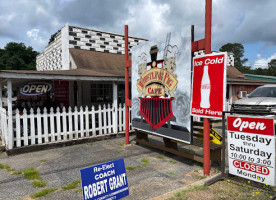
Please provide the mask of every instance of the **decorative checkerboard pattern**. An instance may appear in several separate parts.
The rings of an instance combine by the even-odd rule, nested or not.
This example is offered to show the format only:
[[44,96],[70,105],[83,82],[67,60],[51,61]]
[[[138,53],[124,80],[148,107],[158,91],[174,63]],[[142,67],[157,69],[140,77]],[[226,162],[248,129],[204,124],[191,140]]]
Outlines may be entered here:
[[[81,49],[86,50],[102,52],[120,54],[124,54],[125,49],[124,46],[125,45],[124,36],[122,35],[111,33],[93,30],[91,29],[87,29],[71,26],[69,28],[69,48]],[[133,37],[129,37],[129,52],[131,48],[131,47],[135,46],[147,40]]]
[[36,59],[36,65],[37,71],[42,71],[57,70],[61,70],[62,68],[62,58],[61,39],[61,35],[59,32],[55,38],[53,42],[47,46],[43,52],[44,53],[39,54]]

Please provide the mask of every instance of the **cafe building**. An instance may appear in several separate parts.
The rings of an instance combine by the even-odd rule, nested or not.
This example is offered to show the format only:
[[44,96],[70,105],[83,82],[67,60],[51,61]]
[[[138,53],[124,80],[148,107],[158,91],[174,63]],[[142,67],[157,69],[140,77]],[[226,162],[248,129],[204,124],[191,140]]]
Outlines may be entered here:
[[[37,56],[36,65],[36,70],[0,70],[0,110],[2,143],[9,149],[25,146],[74,139],[78,139],[105,134],[117,133],[123,131],[124,115],[124,58],[124,35],[100,31],[73,26],[66,24],[56,35],[53,41],[46,47],[42,53]],[[129,37],[129,55],[132,47],[147,40],[135,37]]]

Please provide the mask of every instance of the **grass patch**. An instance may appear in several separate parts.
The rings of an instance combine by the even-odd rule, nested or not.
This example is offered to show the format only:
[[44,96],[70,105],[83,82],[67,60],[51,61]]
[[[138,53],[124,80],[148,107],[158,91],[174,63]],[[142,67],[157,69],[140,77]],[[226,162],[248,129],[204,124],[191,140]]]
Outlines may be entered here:
[[170,163],[175,164],[176,164],[176,161],[172,160],[169,160]]
[[65,186],[62,187],[63,190],[68,190],[75,189],[81,182],[81,180],[73,180],[73,181]]
[[75,189],[74,191],[79,194],[82,194],[82,189]]
[[159,159],[164,159],[164,156],[163,155],[159,155],[155,157]]
[[119,149],[116,150],[117,153],[120,153],[124,150]]
[[167,173],[171,176],[175,176],[178,175],[174,172],[171,171]]
[[[266,191],[258,189],[251,187],[248,185],[243,185],[239,183],[228,180],[229,181],[219,181],[209,186],[198,186],[190,187],[186,189],[176,193],[167,199],[168,200],[182,200],[187,199],[200,200],[204,199],[209,200],[215,199],[220,200],[226,200],[230,199],[237,200],[245,200],[249,199],[260,200],[265,200],[272,199],[272,191],[269,193]],[[272,188],[276,189],[276,187]]]
[[96,144],[98,144],[98,142],[87,142],[86,145],[89,146]]
[[117,142],[116,144],[120,146],[124,146],[125,144],[125,142],[123,141],[121,142]]
[[1,164],[0,165],[0,169],[6,170],[6,171],[10,172],[11,171],[15,171],[15,169],[14,168],[10,168],[10,166],[9,165]]
[[136,143],[136,141],[131,141],[130,144],[135,145]]
[[143,166],[147,166],[149,163],[149,159],[145,158],[142,158],[141,160],[143,164],[141,165]]
[[40,160],[41,163],[43,163],[47,161],[47,159],[44,159]]
[[125,166],[126,170],[133,170],[140,167],[141,166],[126,166],[126,168]]
[[44,181],[40,180],[32,180],[31,184],[35,187],[40,188],[44,187],[48,184]]
[[47,195],[57,190],[57,188],[46,188],[48,189],[44,189],[39,192],[35,193],[30,195],[30,197],[34,199],[42,197]]
[[18,175],[23,174],[26,179],[31,180],[39,180],[41,179],[40,175],[36,169],[32,167],[24,170],[22,170],[18,171],[13,173],[13,174]]
[[208,188],[207,186],[196,186],[189,188],[185,190],[183,190],[174,194],[174,196],[167,199],[168,200],[183,200],[187,198],[188,196],[187,194],[192,191],[195,192],[205,190],[209,189]]

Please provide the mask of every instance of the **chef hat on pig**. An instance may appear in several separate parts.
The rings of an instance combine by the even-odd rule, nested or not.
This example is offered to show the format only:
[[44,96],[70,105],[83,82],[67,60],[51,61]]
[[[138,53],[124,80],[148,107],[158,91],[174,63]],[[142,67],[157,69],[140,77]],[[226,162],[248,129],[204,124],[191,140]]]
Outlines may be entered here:
[[176,57],[176,55],[178,52],[178,47],[176,45],[172,46],[171,45],[167,45],[165,48],[164,53],[164,60],[165,58]]
[[141,53],[140,57],[139,55],[137,59],[137,63],[138,65],[142,64],[147,63],[147,54],[143,52],[144,53]]

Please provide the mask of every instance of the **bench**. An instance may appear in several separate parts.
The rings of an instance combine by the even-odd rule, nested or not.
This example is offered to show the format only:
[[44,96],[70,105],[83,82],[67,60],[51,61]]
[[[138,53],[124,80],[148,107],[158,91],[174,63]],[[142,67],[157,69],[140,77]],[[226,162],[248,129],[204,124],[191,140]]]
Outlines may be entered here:
[[[179,142],[163,137],[155,135],[153,136],[160,137],[163,139],[163,143],[157,140],[149,139],[148,135],[149,133],[141,131],[135,130],[136,137],[135,142],[136,140],[136,144],[141,144],[162,150],[163,150],[165,154],[167,152],[196,161],[202,163],[204,162],[203,153],[203,135],[199,134],[198,135],[198,131],[202,130],[203,123],[201,122],[193,122],[193,129],[194,133],[193,142],[191,145],[195,147],[200,147],[201,151],[200,152],[188,150],[184,148],[186,144]],[[222,145],[218,145],[216,144],[210,143],[210,159],[212,163],[217,163],[220,167],[222,159],[221,156]]]

